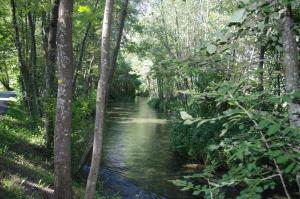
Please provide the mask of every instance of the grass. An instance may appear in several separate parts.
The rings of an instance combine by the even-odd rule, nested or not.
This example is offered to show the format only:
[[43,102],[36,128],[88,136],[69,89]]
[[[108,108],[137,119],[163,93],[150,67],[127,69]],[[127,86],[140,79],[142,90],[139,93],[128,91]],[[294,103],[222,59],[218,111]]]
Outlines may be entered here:
[[[34,199],[51,198],[53,194],[53,164],[52,166],[53,159],[52,157],[48,157],[46,149],[44,148],[43,137],[43,129],[41,128],[38,132],[32,131],[29,119],[26,113],[17,102],[11,102],[8,110],[5,116],[0,116],[0,199]],[[74,198],[77,199],[83,198],[85,185],[83,179],[82,182],[78,182],[74,181],[73,184]],[[99,199],[116,199],[120,197],[116,196],[101,196],[98,192],[97,197]]]

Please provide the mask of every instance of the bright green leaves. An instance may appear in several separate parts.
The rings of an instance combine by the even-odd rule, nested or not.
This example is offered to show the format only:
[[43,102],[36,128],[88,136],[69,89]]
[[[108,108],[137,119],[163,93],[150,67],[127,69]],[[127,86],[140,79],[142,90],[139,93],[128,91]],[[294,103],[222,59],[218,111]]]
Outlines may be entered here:
[[241,8],[243,9],[236,10],[233,14],[229,20],[230,25],[232,23],[236,24],[234,23],[243,23],[246,17],[247,13],[245,8]]
[[83,13],[90,13],[91,11],[91,9],[87,6],[83,6],[79,5],[78,8],[78,12]]

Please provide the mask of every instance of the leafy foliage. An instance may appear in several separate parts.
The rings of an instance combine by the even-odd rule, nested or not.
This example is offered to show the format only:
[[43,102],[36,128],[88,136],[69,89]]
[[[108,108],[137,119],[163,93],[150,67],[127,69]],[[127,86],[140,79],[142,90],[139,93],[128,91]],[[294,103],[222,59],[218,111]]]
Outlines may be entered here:
[[[191,182],[182,186],[188,190],[193,190],[196,195],[202,193],[215,196],[212,198],[224,198],[224,187],[229,188],[233,186],[243,190],[239,192],[239,198],[249,197],[258,199],[264,190],[273,189],[278,186],[281,186],[280,177],[281,172],[288,185],[293,186],[293,178],[300,169],[297,160],[299,153],[296,149],[299,144],[299,129],[290,127],[287,118],[278,114],[278,107],[283,106],[289,98],[295,98],[297,94],[296,95],[279,97],[266,93],[255,93],[255,87],[252,87],[245,83],[225,82],[208,88],[202,95],[206,97],[212,97],[218,106],[223,112],[215,118],[192,118],[183,117],[184,125],[191,126],[201,129],[207,123],[220,123],[223,125],[213,139],[212,143],[206,146],[208,154],[221,154],[222,160],[216,156],[210,156],[208,163],[210,166],[201,173],[184,177],[187,179],[203,179],[207,181],[207,185],[195,185]],[[227,170],[225,174],[216,179],[217,175],[221,166],[226,166]],[[224,103],[228,105],[226,109],[221,108]],[[206,103],[203,99],[197,103]],[[207,140],[203,134],[200,138]],[[260,100],[260,104],[256,104],[257,100]]]

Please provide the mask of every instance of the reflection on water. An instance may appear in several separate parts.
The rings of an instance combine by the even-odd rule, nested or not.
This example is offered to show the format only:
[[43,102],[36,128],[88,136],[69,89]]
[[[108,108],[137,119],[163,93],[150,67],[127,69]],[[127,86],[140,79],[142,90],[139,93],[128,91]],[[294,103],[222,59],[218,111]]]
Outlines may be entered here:
[[166,124],[167,122],[164,115],[157,112],[149,107],[145,98],[138,98],[133,102],[126,102],[114,104],[107,108],[106,127],[104,138],[103,163],[105,167],[117,172],[125,178],[132,182],[145,191],[153,192],[171,199],[190,198],[185,194],[178,191],[168,180],[180,178],[183,174],[180,163],[170,149],[169,135],[169,131]]

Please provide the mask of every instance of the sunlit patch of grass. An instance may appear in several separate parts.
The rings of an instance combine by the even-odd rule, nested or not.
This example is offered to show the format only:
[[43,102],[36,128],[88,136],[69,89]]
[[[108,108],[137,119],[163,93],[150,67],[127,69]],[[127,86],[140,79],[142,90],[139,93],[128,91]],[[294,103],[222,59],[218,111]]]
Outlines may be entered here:
[[[20,178],[16,175],[11,175],[13,176],[9,176],[2,178],[0,178],[0,198],[5,199],[12,199],[10,198],[19,199],[27,199],[30,197],[27,197],[22,186],[21,187]],[[1,175],[3,175],[2,173]]]

